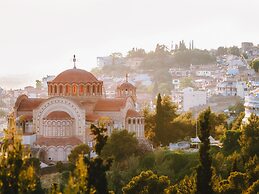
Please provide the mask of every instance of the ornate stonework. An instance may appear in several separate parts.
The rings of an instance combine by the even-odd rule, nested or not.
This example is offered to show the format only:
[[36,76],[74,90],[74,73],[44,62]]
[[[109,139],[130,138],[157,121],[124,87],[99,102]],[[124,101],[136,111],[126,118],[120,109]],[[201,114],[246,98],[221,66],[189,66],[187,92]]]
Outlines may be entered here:
[[[45,123],[52,122],[45,119],[49,114],[55,111],[59,111],[61,110],[69,114],[72,119],[74,119],[73,123],[74,127],[73,128],[74,131],[71,132],[71,136],[74,135],[81,139],[81,141],[85,142],[85,122],[83,118],[85,117],[85,110],[80,108],[78,105],[71,100],[63,97],[51,97],[47,101],[40,105],[37,109],[33,110],[33,121],[37,136],[46,136],[44,125]],[[65,120],[57,120],[53,122],[57,122],[64,122]],[[67,120],[69,122],[72,120]],[[53,135],[51,136],[55,136],[57,135]]]

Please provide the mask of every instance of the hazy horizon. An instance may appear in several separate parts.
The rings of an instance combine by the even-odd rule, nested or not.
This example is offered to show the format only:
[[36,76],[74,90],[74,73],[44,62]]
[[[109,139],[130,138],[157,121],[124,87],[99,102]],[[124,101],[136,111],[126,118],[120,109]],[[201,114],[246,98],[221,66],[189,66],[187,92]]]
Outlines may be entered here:
[[64,0],[49,1],[51,0],[40,1],[26,0],[22,1],[14,0],[0,1],[0,21],[1,25],[0,32],[0,87],[7,88],[17,88],[35,84],[35,80],[47,75],[56,75],[66,69],[73,67],[72,56],[76,54],[78,61],[77,67],[89,70],[96,66],[96,56],[108,56],[113,52],[121,52],[125,54],[134,47],[143,48],[147,51],[153,50],[158,43],[170,46],[171,42],[177,43],[181,40],[189,41],[193,39],[195,48],[207,49],[216,48],[220,46],[240,46],[241,42],[247,41],[259,44],[258,36],[259,32],[258,20],[259,14],[258,9],[259,1],[253,0],[248,1],[238,0],[221,0],[215,1],[199,0],[195,1],[183,0],[168,0],[160,1],[144,0],[140,1],[134,0],[129,1],[109,0],[78,0],[74,1]]

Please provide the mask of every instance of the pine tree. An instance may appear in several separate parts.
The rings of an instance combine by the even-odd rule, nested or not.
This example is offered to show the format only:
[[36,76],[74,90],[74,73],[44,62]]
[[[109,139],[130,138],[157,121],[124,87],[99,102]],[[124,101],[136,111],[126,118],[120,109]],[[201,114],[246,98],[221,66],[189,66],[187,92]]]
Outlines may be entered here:
[[200,160],[200,164],[197,169],[197,176],[196,189],[197,189],[196,193],[199,194],[211,194],[213,193],[211,179],[212,181],[212,170],[211,166],[212,162],[211,158],[209,154],[210,147],[210,143],[209,139],[211,127],[210,123],[210,119],[211,112],[210,108],[208,108],[199,115],[200,136],[199,137],[201,141],[199,152]]

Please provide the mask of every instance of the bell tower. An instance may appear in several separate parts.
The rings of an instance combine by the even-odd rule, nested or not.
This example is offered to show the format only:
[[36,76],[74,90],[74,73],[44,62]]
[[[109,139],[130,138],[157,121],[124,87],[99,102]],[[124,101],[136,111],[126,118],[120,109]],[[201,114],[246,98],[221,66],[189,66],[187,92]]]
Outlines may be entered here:
[[119,98],[124,98],[130,96],[132,97],[135,102],[136,102],[137,97],[136,96],[136,87],[132,84],[128,82],[128,79],[129,77],[127,73],[126,76],[125,82],[124,82],[121,84],[117,86],[116,93],[116,97]]

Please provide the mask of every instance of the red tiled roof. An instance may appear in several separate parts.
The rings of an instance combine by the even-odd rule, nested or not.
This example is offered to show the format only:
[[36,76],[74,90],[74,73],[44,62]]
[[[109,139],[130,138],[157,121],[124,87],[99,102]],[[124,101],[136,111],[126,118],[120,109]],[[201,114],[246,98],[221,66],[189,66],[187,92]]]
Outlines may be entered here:
[[73,146],[75,145],[82,144],[82,141],[75,137],[55,137],[51,138],[45,137],[40,137],[40,138],[36,140],[35,144],[37,145],[54,146],[64,146],[69,145]]
[[120,98],[116,99],[102,99],[98,100],[95,106],[94,110],[97,111],[119,111],[123,108],[124,108],[126,103],[126,99],[124,98],[120,99]]
[[28,121],[32,121],[33,120],[33,116],[31,115],[25,115],[25,120]]
[[129,109],[127,112],[126,117],[141,117],[141,114],[138,112],[132,109]]
[[71,116],[67,113],[63,111],[54,111],[50,113],[46,118],[47,119],[53,120],[54,118],[54,120],[57,119],[71,119]]
[[100,116],[96,114],[87,114],[86,117],[86,121],[88,121],[93,122],[98,120],[101,116]]
[[99,82],[95,76],[91,73],[87,71],[80,69],[76,69],[76,68],[74,69],[70,69],[66,70],[61,73],[52,81],[50,82],[55,83],[84,83],[95,82]]
[[44,101],[45,101],[45,99],[37,98],[26,98],[28,99],[23,99],[20,103],[17,110],[20,111],[31,111],[36,108]]

